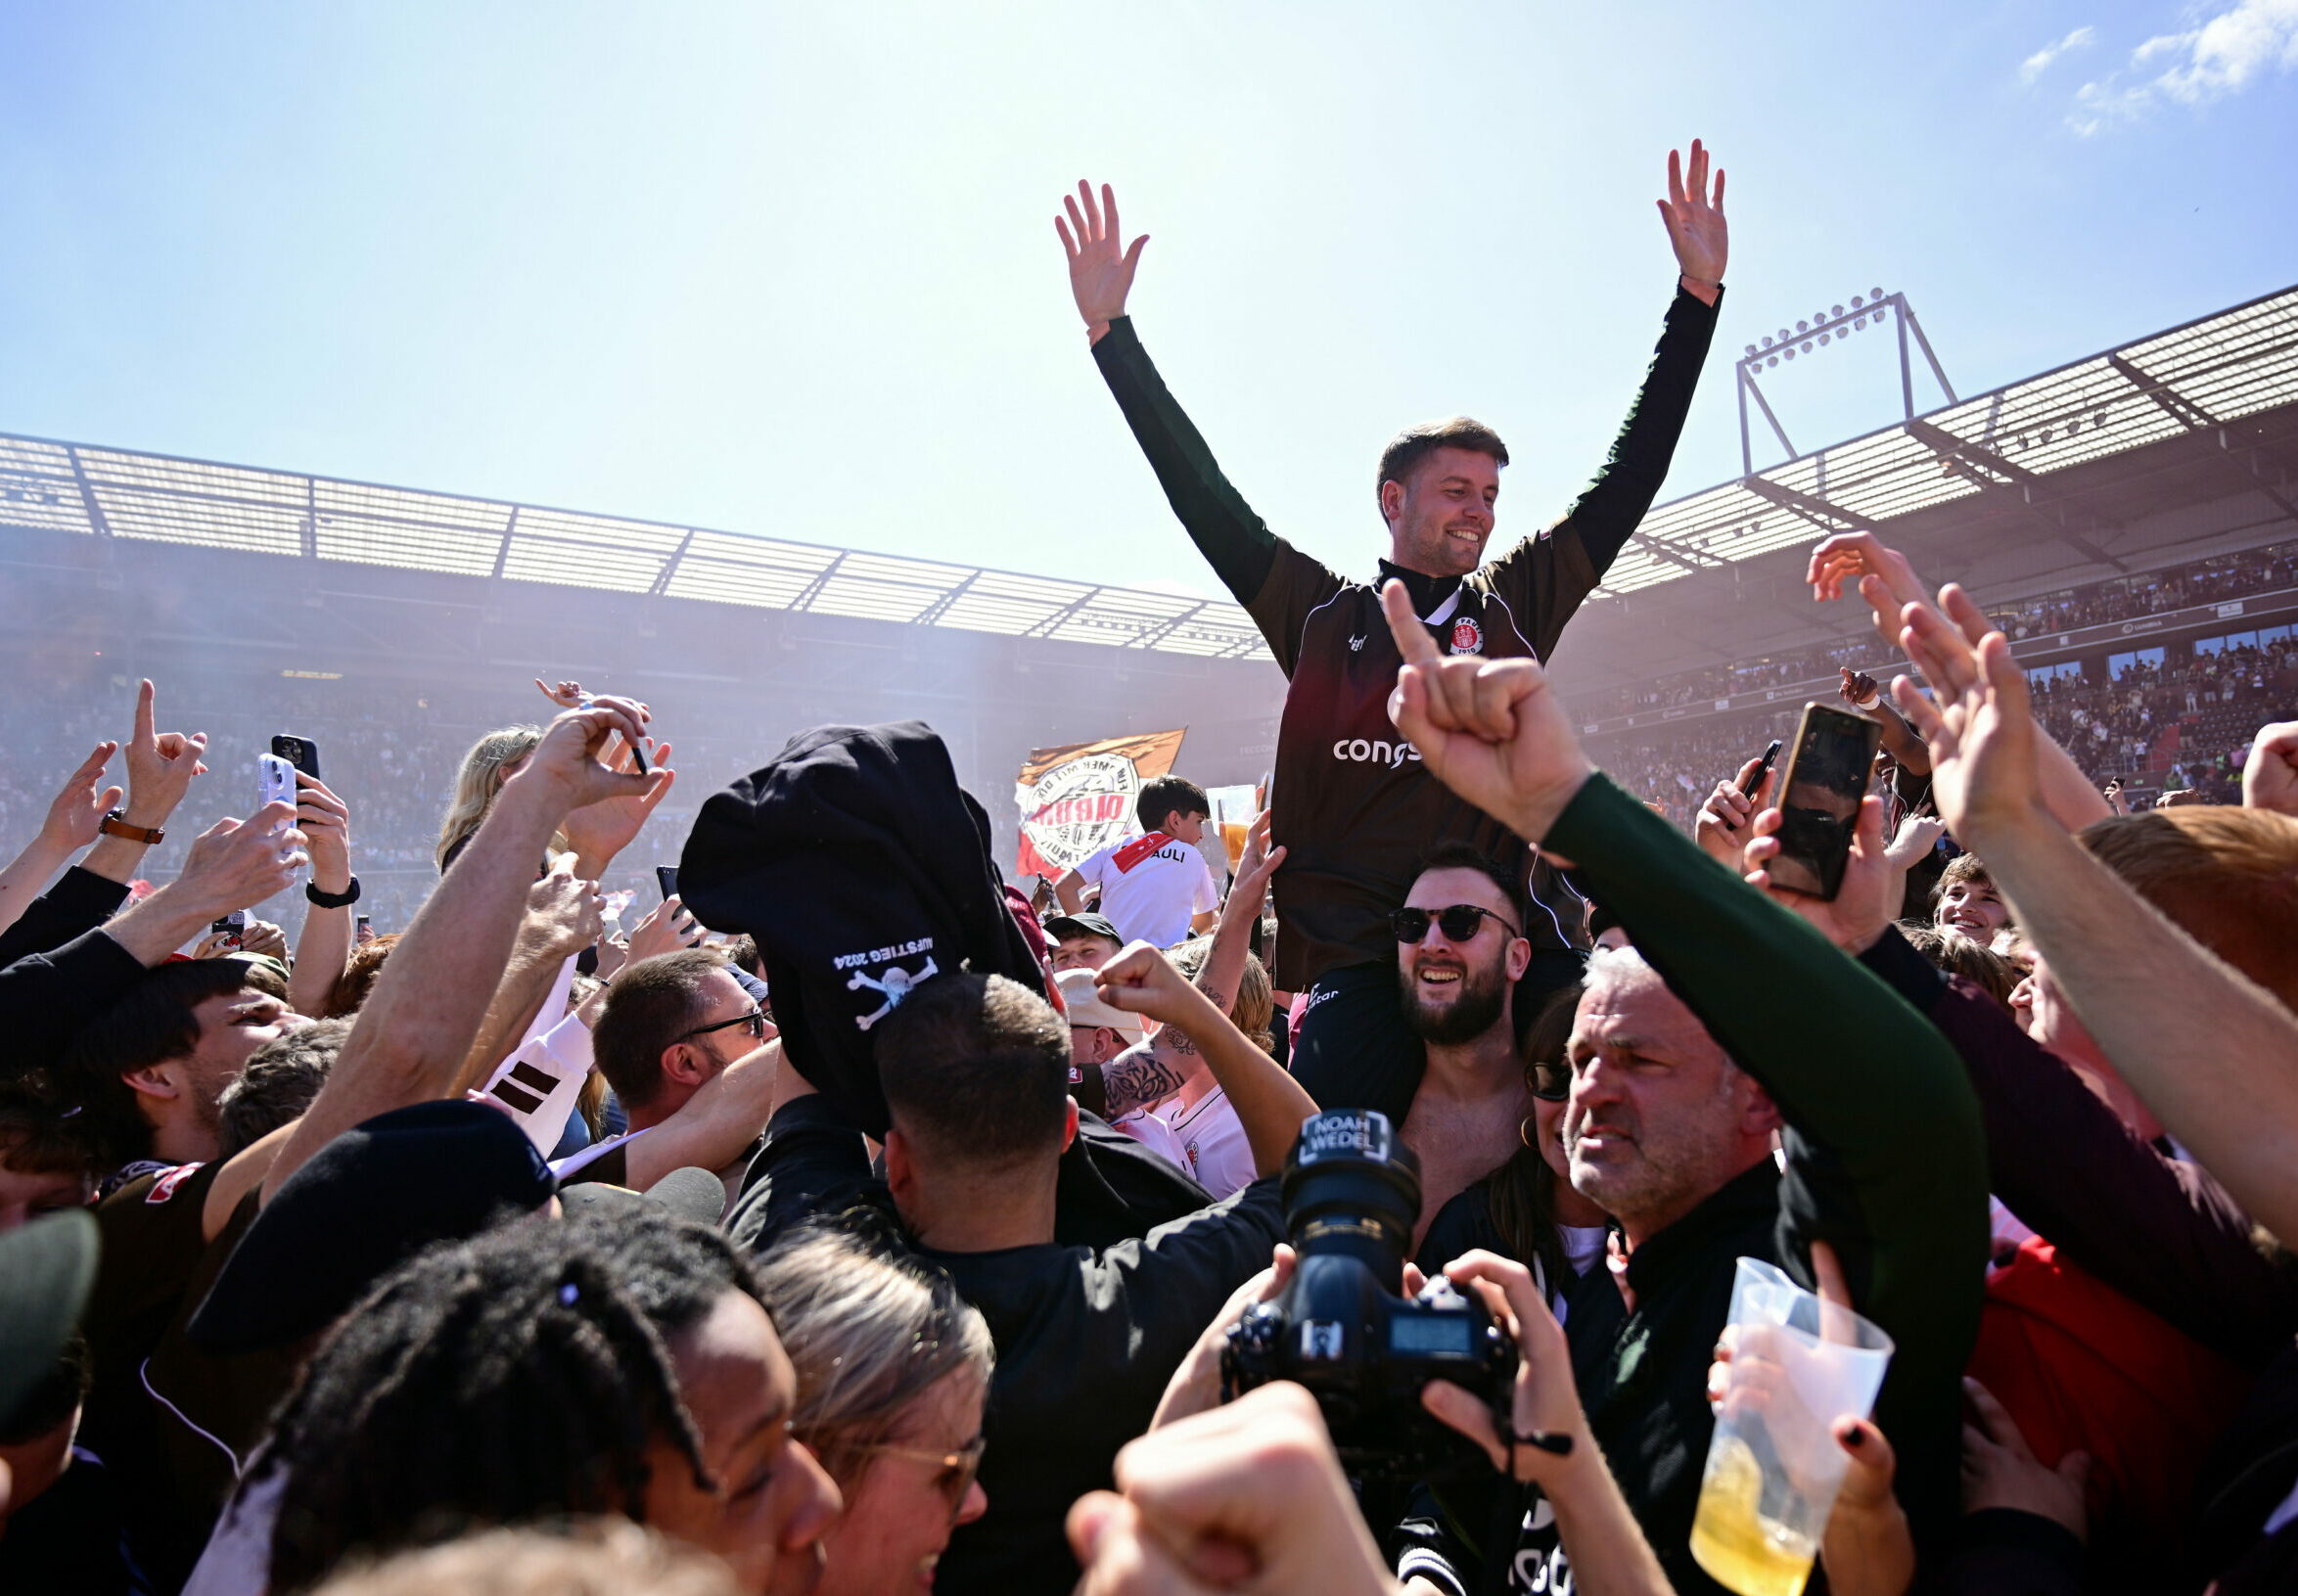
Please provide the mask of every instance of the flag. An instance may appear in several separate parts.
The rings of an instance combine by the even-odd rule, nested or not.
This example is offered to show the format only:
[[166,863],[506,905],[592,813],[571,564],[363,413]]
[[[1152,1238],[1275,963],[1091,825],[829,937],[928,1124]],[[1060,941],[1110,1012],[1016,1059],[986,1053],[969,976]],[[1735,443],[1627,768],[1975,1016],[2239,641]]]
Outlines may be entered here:
[[1019,874],[1058,877],[1096,850],[1138,830],[1133,807],[1142,784],[1171,772],[1185,731],[1173,729],[1031,751],[1017,778],[1016,801],[1020,811],[1020,834],[1016,869]]

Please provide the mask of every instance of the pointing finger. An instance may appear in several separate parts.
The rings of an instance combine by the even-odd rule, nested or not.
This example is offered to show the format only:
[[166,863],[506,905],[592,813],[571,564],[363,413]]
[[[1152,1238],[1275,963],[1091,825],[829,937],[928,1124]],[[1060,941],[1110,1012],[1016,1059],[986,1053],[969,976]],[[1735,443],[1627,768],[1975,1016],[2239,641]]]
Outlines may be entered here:
[[1409,595],[1401,580],[1392,578],[1383,585],[1381,593],[1382,609],[1400,652],[1407,665],[1432,665],[1440,662],[1441,658],[1435,642],[1414,611]]
[[155,684],[148,678],[141,682],[133,720],[133,733],[136,745],[149,748],[155,740]]

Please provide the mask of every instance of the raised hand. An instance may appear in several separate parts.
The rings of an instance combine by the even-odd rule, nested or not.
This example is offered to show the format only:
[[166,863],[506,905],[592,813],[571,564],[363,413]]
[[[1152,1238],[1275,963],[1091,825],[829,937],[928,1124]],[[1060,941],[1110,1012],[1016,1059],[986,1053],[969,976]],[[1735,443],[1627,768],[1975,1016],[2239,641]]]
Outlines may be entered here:
[[1882,799],[1871,796],[1862,798],[1856,818],[1852,844],[1836,898],[1828,901],[1775,883],[1769,867],[1782,849],[1777,834],[1783,822],[1782,810],[1768,807],[1753,818],[1753,836],[1743,850],[1746,880],[1803,917],[1841,948],[1856,955],[1871,947],[1902,907],[1906,867],[1894,867],[1882,837]]
[[1241,900],[1257,914],[1274,874],[1284,861],[1287,851],[1283,844],[1269,845],[1272,810],[1264,809],[1249,827],[1245,847],[1241,853],[1237,876],[1230,889],[1231,900]]
[[[666,763],[673,746],[666,741],[654,747],[654,770],[639,779],[649,784],[641,792],[608,798],[573,811],[561,829],[587,873],[602,878],[609,863],[634,840],[673,783],[675,774]],[[635,756],[627,743],[612,767],[619,772],[634,772]]]
[[579,681],[561,681],[553,685],[547,684],[538,676],[533,683],[543,695],[561,707],[570,709],[583,707],[585,695]]
[[69,853],[96,842],[103,819],[119,804],[124,794],[119,786],[108,786],[99,791],[97,785],[118,744],[108,741],[98,744],[83,763],[67,781],[51,802],[40,832],[40,841],[58,852]]
[[350,877],[348,816],[348,805],[316,778],[298,770],[296,779],[298,790],[297,824],[305,837],[313,871],[313,885],[326,893],[346,890]]
[[1659,207],[1687,288],[1712,305],[1725,272],[1729,235],[1724,211],[1724,174],[1720,167],[1715,170],[1712,196],[1709,187],[1710,154],[1696,138],[1691,145],[1689,171],[1684,170],[1678,152],[1671,150],[1668,165],[1668,198],[1659,202]]
[[1404,661],[1389,705],[1391,720],[1418,752],[1430,771],[1450,790],[1494,816],[1529,841],[1539,843],[1594,768],[1579,746],[1564,709],[1538,662],[1526,657],[1491,660],[1475,656],[1443,657],[1414,611],[1402,582],[1392,579],[1382,589],[1383,610]]
[[695,946],[701,934],[695,921],[685,910],[680,896],[672,893],[632,928],[628,939],[627,960],[632,963],[654,956]]
[[[1754,822],[1773,784],[1773,772],[1763,771],[1763,761],[1760,757],[1748,760],[1733,779],[1720,781],[1695,817],[1694,838],[1702,849],[1735,872],[1743,868],[1742,855]],[[1763,777],[1752,798],[1745,790],[1749,783],[1756,780],[1760,771]]]
[[167,890],[189,901],[204,918],[214,919],[262,901],[288,887],[307,860],[302,833],[291,825],[296,811],[282,800],[260,806],[244,820],[223,818],[192,842],[181,875]]
[[[2002,633],[1984,630],[1972,648],[1967,633],[1928,607],[1909,605],[1901,641],[1937,691],[1937,704],[1925,698],[1907,677],[1895,679],[1892,692],[1897,706],[1932,749],[1934,790],[1941,816],[1957,839],[1985,852],[1984,838],[2047,816],[2038,792],[2037,731],[2031,714],[2026,677]],[[1941,592],[1941,606],[1967,628],[1978,615],[1969,598],[1953,586]]]
[[125,747],[128,794],[123,819],[128,824],[149,828],[162,827],[184,797],[193,778],[207,771],[201,759],[207,742],[207,733],[155,732],[155,685],[147,678],[140,685],[131,737]]
[[1096,992],[1104,1001],[1123,1012],[1140,1014],[1162,1025],[1186,1030],[1202,1023],[1205,1009],[1212,1008],[1210,1000],[1159,950],[1145,941],[1133,941],[1095,972]]
[[1088,183],[1080,180],[1077,197],[1063,200],[1068,219],[1058,216],[1054,220],[1067,253],[1069,274],[1076,303],[1094,342],[1107,333],[1111,321],[1125,313],[1126,300],[1147,235],[1136,238],[1128,248],[1124,247],[1113,188],[1104,183],[1098,204]]
[[1854,582],[1861,597],[1869,604],[1879,637],[1888,649],[1900,648],[1901,616],[1907,605],[1928,605],[1928,594],[1906,556],[1882,544],[1871,531],[1835,534],[1816,545],[1810,558],[1806,579],[1818,603],[1838,600],[1847,581]]
[[617,734],[625,742],[620,765],[628,766],[630,750],[644,739],[648,714],[644,707],[625,699],[600,696],[589,707],[568,711],[555,718],[519,772],[504,785],[506,794],[523,782],[531,784],[520,791],[549,789],[552,803],[572,812],[610,799],[658,798],[670,782],[667,770],[643,777],[625,768],[611,768],[599,759]]
[[573,855],[562,854],[529,890],[524,918],[518,934],[520,941],[544,956],[571,956],[595,943],[604,926],[604,905],[597,882],[579,877]]
[[2244,769],[2242,783],[2244,806],[2277,811],[2284,814],[2298,815],[2298,720],[2264,725],[2255,736]]

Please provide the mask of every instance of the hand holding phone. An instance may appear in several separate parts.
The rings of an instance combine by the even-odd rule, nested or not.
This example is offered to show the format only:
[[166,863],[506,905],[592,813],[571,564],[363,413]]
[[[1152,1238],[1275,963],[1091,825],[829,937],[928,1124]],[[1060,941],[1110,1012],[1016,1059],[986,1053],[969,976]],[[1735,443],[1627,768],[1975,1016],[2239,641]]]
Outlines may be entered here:
[[[274,752],[257,755],[258,795],[257,807],[275,802],[285,802],[293,809],[298,800],[296,766]],[[289,823],[284,821],[273,827],[274,832],[285,831]]]
[[288,762],[299,771],[316,781],[322,780],[317,745],[309,739],[288,734],[279,734],[271,738],[270,751],[273,755]]
[[1773,886],[1832,902],[1839,891],[1870,768],[1881,735],[1881,725],[1865,716],[1815,702],[1806,706],[1779,793],[1779,853],[1767,865]]
[[1756,770],[1741,786],[1742,796],[1753,798],[1774,767],[1783,746],[1782,740],[1772,738],[1761,758]]
[[662,898],[666,902],[678,892],[678,867],[657,865],[655,870]]

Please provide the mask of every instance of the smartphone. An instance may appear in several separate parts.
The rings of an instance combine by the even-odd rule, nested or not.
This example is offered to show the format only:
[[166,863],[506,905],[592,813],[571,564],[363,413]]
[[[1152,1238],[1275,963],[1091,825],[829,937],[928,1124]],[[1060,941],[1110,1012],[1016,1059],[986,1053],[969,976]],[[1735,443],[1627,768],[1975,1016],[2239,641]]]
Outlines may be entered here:
[[657,866],[655,870],[662,896],[665,901],[676,894],[678,888],[678,866]]
[[248,921],[248,911],[237,910],[211,923],[210,934],[221,934],[226,936],[225,947],[240,948],[244,943],[244,935]]
[[364,943],[373,939],[375,935],[372,928],[371,917],[365,913],[355,917],[355,942]]
[[1882,730],[1880,723],[1861,714],[1815,702],[1806,705],[1780,790],[1780,851],[1768,866],[1773,885],[1830,901],[1839,890],[1867,778]]
[[273,755],[288,762],[299,771],[316,780],[322,779],[316,744],[308,739],[281,733],[271,738],[270,751]]
[[1765,752],[1758,769],[1741,788],[1742,796],[1752,798],[1761,788],[1765,779],[1773,768],[1783,746],[1782,740],[1772,739]]
[[[292,806],[298,801],[296,767],[286,759],[274,753],[265,753],[257,756],[258,790],[257,806],[284,800]],[[284,822],[274,830],[285,830],[288,822]]]

